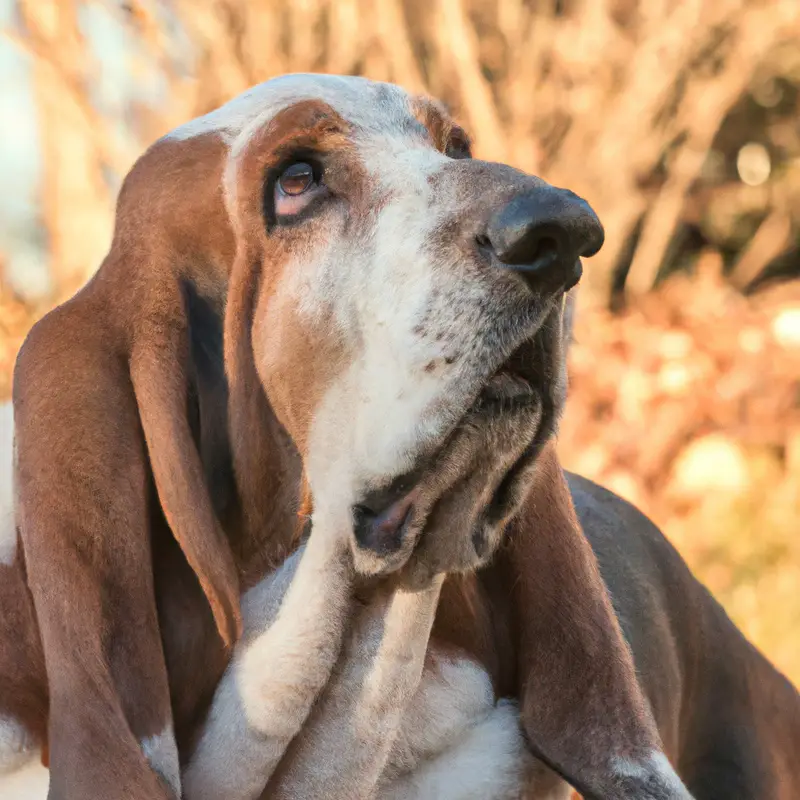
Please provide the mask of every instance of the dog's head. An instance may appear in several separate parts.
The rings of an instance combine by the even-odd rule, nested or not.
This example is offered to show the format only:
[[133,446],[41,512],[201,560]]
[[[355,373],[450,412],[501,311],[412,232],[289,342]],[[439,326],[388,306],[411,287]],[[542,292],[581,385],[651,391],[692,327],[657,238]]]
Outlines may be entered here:
[[[560,350],[564,296],[581,276],[581,257],[594,255],[603,243],[603,230],[591,207],[579,197],[504,165],[472,159],[467,136],[435,101],[410,95],[398,87],[357,78],[293,75],[272,81],[173,134],[183,138],[221,131],[231,141],[224,174],[225,201],[238,244],[228,303],[229,376],[235,385],[249,353],[271,406],[301,453],[315,511],[350,528],[357,569],[372,575],[402,563],[423,534],[416,559],[424,572],[478,567],[492,553],[503,527],[519,501],[524,474],[563,399]],[[236,358],[236,341],[247,343]],[[434,526],[436,537],[423,536]]]

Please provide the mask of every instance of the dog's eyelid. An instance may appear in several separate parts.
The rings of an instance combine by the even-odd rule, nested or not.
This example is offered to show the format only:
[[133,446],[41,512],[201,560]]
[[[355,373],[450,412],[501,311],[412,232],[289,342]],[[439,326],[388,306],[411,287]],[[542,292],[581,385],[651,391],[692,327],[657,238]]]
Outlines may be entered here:
[[306,149],[286,153],[286,154],[276,165],[272,171],[275,175],[280,175],[295,164],[305,163],[310,165],[314,171],[315,179],[317,175],[321,175],[324,170],[324,165],[322,155]]
[[324,172],[328,153],[311,144],[295,141],[296,142],[285,143],[273,152],[270,166],[267,170],[267,178],[276,178],[295,163],[309,163],[315,171],[315,179]]

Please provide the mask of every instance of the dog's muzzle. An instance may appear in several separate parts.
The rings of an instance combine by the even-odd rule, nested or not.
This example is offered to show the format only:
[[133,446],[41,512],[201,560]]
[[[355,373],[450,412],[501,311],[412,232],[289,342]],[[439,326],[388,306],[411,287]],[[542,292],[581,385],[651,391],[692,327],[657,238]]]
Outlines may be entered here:
[[[368,493],[352,509],[354,541],[362,564],[377,572],[405,559],[423,533],[425,538],[418,550],[417,565],[445,571],[472,568],[490,556],[501,529],[517,502],[525,472],[535,454],[530,453],[546,403],[542,380],[557,379],[535,361],[542,356],[530,337],[484,382],[471,406],[438,452],[429,455],[409,473],[393,480],[388,486]],[[573,192],[556,188],[534,178],[527,178],[525,187],[498,207],[475,239],[479,248],[489,256],[494,268],[516,273],[531,293],[531,308],[546,309],[550,300],[573,287],[581,277],[581,258],[595,255],[604,243],[604,229],[592,208]]]

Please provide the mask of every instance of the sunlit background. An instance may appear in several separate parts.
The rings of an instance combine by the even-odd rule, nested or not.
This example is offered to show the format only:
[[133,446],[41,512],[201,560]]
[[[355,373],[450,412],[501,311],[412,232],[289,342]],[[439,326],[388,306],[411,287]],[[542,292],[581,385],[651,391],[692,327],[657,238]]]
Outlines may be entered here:
[[560,441],[563,462],[631,499],[657,521],[740,626],[796,684],[800,684],[800,98],[800,2],[794,0],[161,0],[0,0],[0,398],[9,395],[14,356],[32,321],[83,283],[94,272],[110,242],[114,202],[122,177],[146,145],[175,125],[217,106],[250,85],[287,71],[323,71],[364,74],[444,98],[473,133],[478,155],[512,163],[587,197],[606,225],[607,245],[586,267],[571,365],[571,395]]

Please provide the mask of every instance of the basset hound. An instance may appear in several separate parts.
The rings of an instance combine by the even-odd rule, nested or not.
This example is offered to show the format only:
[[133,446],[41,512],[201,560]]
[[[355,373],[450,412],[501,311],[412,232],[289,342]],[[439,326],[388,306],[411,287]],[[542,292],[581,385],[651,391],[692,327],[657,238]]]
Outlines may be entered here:
[[[580,260],[602,244],[602,228],[587,203],[509,167],[471,159],[468,138],[437,103],[387,84],[334,76],[291,75],[270,81],[157,141],[134,166],[121,190],[111,251],[90,284],[34,326],[18,358],[14,380],[16,524],[0,543],[0,769],[44,747],[52,798],[170,798],[193,795],[205,765],[214,764],[250,796],[325,796],[305,781],[325,780],[334,798],[338,763],[372,776],[386,797],[480,797],[481,755],[527,751],[588,798],[726,798],[795,798],[799,787],[794,755],[800,750],[800,701],[795,690],[747,643],[652,525],[622,500],[559,469],[552,439],[565,394],[563,295],[580,277]],[[401,702],[388,708],[358,680],[358,665],[374,650],[376,625],[382,642],[405,641],[408,651],[383,653],[390,664],[425,664],[379,677]],[[391,753],[373,735],[359,752],[327,720],[366,709],[377,730],[396,730]],[[513,771],[530,767],[535,796],[564,796],[567,787],[519,755],[510,769],[510,793],[523,790]],[[297,555],[300,487],[307,491],[314,524],[302,555]],[[337,585],[366,585],[367,600],[352,610]],[[467,706],[455,740],[440,731]],[[295,694],[294,669],[314,673]],[[242,639],[241,595],[248,625]],[[462,779],[462,791],[439,795]]]

